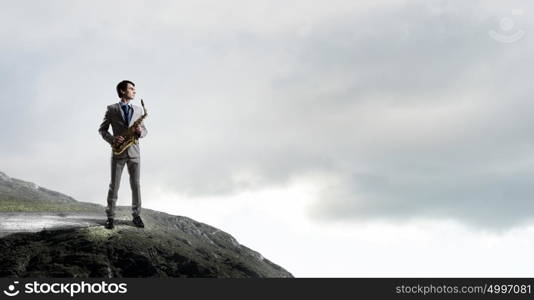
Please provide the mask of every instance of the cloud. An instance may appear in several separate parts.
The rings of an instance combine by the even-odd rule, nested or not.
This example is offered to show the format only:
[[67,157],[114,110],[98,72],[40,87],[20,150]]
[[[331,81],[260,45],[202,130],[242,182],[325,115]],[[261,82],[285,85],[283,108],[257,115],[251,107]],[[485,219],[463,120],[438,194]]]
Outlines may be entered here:
[[3,11],[0,36],[7,46],[0,51],[3,98],[1,115],[7,124],[0,150],[0,164],[5,173],[60,190],[85,201],[102,202],[107,185],[109,149],[96,132],[107,104],[117,101],[113,86],[123,78],[133,80],[149,111],[147,138],[142,141],[143,163],[142,185],[145,190],[164,190],[166,194],[183,195],[190,199],[237,194],[258,189],[283,185],[292,179],[312,173],[327,173],[333,180],[325,185],[309,216],[323,220],[451,218],[479,226],[496,227],[513,226],[529,220],[532,172],[531,113],[534,107],[528,102],[532,43],[527,36],[533,23],[516,15],[517,26],[526,29],[527,37],[507,46],[488,37],[488,31],[496,27],[504,5],[496,2],[471,2],[452,6],[449,1],[375,2],[334,1],[327,4],[304,2],[243,1],[153,2],[146,7],[141,0],[101,5],[53,2],[28,8],[11,5]]

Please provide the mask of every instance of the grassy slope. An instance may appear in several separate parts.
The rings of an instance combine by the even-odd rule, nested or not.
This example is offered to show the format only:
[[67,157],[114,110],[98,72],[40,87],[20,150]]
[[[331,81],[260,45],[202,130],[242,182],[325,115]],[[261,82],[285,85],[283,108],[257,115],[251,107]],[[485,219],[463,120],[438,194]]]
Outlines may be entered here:
[[80,202],[64,203],[44,202],[40,200],[23,199],[23,200],[13,197],[4,195],[0,195],[0,212],[35,212],[39,211],[44,212],[52,211],[57,212],[66,211],[89,212],[96,211],[100,211],[104,208],[99,205],[90,203]]

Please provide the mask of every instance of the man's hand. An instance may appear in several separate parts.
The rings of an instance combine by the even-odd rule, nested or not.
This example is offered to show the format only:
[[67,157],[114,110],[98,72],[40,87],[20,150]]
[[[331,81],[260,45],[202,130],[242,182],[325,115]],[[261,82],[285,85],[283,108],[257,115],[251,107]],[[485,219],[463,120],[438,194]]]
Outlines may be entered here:
[[117,136],[116,138],[115,136],[114,144],[118,144],[123,142],[124,141],[124,137],[122,136]]
[[135,133],[140,134],[141,134],[142,130],[140,125],[138,125],[135,129]]

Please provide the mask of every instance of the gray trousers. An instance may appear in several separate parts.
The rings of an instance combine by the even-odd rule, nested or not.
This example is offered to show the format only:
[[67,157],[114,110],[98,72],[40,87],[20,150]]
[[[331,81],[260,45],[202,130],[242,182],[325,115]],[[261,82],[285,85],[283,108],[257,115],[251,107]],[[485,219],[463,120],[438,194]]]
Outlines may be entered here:
[[107,199],[106,214],[108,218],[115,218],[115,213],[116,203],[118,196],[118,190],[119,190],[122,172],[125,164],[127,165],[130,181],[130,185],[132,193],[132,216],[137,216],[141,214],[141,209],[140,176],[140,157],[134,158],[127,157],[121,158],[111,157],[111,179]]

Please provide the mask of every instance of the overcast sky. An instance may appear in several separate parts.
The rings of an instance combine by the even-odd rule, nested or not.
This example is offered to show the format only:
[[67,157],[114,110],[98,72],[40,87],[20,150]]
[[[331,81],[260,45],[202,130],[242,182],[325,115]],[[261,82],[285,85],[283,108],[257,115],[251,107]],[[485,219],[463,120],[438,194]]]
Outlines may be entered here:
[[[109,167],[110,147],[96,132],[108,105],[118,101],[114,87],[123,78],[136,82],[137,100],[144,99],[149,115],[145,122],[149,134],[141,142],[141,182],[144,207],[187,216],[224,230],[297,276],[531,276],[534,263],[529,257],[534,247],[534,103],[531,98],[533,54],[534,5],[526,1],[236,1],[138,1],[88,2],[68,1],[1,2],[0,7],[0,111],[1,123],[0,172],[73,196],[77,200],[105,204],[110,173]],[[131,204],[126,167],[119,196],[119,205]]]

